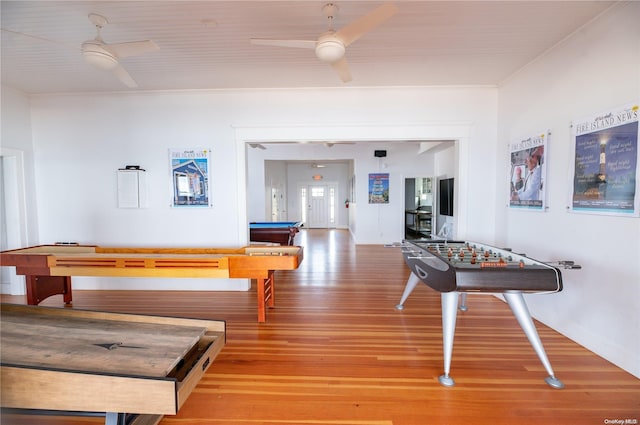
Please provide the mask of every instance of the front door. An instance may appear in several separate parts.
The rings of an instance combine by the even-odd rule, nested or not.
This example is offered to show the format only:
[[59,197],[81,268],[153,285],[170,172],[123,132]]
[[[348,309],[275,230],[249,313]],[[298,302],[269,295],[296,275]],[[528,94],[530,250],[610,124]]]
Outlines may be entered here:
[[307,224],[309,228],[328,228],[328,191],[326,185],[310,185],[308,188],[308,209],[307,214],[308,220]]

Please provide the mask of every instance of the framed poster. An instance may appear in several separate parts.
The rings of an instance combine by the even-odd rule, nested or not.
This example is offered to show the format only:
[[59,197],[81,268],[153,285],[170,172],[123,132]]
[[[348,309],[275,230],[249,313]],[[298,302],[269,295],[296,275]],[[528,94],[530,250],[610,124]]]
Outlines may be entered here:
[[195,148],[191,149],[170,149],[169,153],[172,185],[172,207],[208,207],[212,205],[210,194],[210,150],[205,148]]
[[575,120],[572,125],[574,168],[572,174],[572,191],[569,210],[573,212],[639,217],[639,202],[637,189],[639,153],[638,146],[638,103],[619,107],[591,116]]
[[516,208],[539,211],[544,211],[546,206],[546,157],[548,137],[548,133],[537,133],[537,135],[514,141],[510,145],[510,161],[509,208]]
[[389,204],[389,173],[374,173],[369,175],[369,204]]

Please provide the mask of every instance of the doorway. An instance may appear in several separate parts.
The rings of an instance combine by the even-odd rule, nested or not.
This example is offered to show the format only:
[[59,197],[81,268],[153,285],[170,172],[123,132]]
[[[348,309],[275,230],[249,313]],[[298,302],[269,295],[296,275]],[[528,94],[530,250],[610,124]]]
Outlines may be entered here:
[[[241,241],[248,241],[248,232],[246,224],[253,211],[264,210],[264,196],[260,197],[249,196],[249,188],[261,188],[264,195],[264,182],[252,177],[252,170],[261,169],[260,162],[264,163],[266,149],[259,149],[258,145],[291,143],[296,149],[286,156],[281,156],[279,160],[300,159],[304,154],[301,148],[308,147],[310,159],[317,155],[311,144],[303,141],[335,141],[372,143],[370,142],[400,143],[421,141],[440,140],[445,144],[453,143],[453,149],[447,149],[436,165],[433,175],[450,174],[458,178],[456,215],[453,219],[456,237],[465,235],[467,231],[467,182],[469,178],[470,137],[472,126],[469,122],[434,122],[410,124],[396,124],[388,122],[376,123],[365,123],[325,125],[317,124],[241,125],[234,127],[238,165],[236,178],[238,221],[238,232]],[[349,227],[355,240],[363,244],[387,243],[390,238],[401,239],[403,235],[402,220],[394,229],[394,234],[390,237],[377,232],[366,216],[368,210],[365,206],[360,208],[355,203],[348,210],[340,208],[341,212],[348,211]],[[356,165],[349,174],[364,176],[367,172],[365,168]],[[366,181],[361,180],[355,187],[357,193],[361,189],[364,197]],[[355,163],[365,156],[359,151],[352,159]],[[295,211],[295,214],[289,214],[289,219],[295,219],[302,211]]]
[[421,239],[433,237],[433,231],[436,227],[435,218],[433,214],[434,194],[433,177],[417,177],[413,178],[405,178],[405,214],[404,239]]

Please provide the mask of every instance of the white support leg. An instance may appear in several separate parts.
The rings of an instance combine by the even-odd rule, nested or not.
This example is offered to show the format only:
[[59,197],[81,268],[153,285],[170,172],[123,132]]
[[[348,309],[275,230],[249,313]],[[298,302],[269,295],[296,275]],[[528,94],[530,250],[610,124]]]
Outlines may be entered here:
[[396,305],[396,309],[401,310],[404,308],[404,303],[411,293],[415,288],[421,281],[412,271],[405,286],[405,288],[399,304]]
[[126,414],[122,413],[110,412],[106,412],[105,419],[105,425],[125,425],[126,419]]
[[555,377],[554,373],[529,312],[522,293],[518,292],[512,292],[508,293],[503,293],[504,297],[525,333],[535,351],[549,375],[545,380],[547,384],[555,388],[563,388],[564,384]]
[[443,292],[441,295],[442,321],[443,341],[444,374],[439,377],[439,382],[444,386],[451,386],[455,385],[454,380],[449,376],[455,331],[458,302],[458,292]]
[[460,295],[460,303],[459,310],[465,312],[468,310],[467,303],[466,305],[467,293],[465,292],[461,292]]

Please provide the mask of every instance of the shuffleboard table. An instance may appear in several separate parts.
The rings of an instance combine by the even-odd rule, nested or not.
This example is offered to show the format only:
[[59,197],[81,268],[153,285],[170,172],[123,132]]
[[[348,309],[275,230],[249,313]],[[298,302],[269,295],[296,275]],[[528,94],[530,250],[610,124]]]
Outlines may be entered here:
[[294,245],[295,236],[299,231],[302,226],[302,222],[252,222],[249,224],[250,236],[250,241],[255,242],[266,242],[277,243],[281,245]]
[[106,425],[136,424],[157,424],[164,415],[175,415],[183,405],[206,371],[225,344],[226,326],[224,321],[152,316],[7,304],[1,304],[2,322],[1,334],[2,356],[0,363],[1,406],[4,412],[62,414],[104,414]]
[[263,246],[259,245],[236,248],[155,248],[107,247],[84,245],[68,245],[42,245],[0,252],[0,265],[5,266],[15,266],[17,274],[26,276],[27,304],[35,305],[52,295],[62,294],[64,303],[71,304],[72,300],[71,276],[124,277],[227,278],[245,278],[257,281],[258,322],[266,322],[266,307],[275,307],[274,271],[297,269],[303,258],[303,248],[296,246]]

